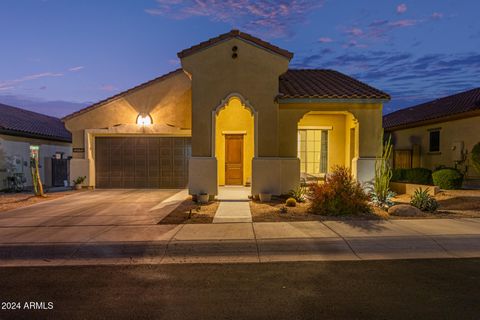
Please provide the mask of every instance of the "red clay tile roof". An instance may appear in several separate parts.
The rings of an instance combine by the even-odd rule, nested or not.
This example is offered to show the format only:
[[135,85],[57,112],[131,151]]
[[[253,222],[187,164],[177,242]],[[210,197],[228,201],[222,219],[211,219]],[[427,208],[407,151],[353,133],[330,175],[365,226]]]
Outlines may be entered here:
[[176,54],[180,59],[221,42],[225,41],[232,38],[238,38],[255,44],[268,50],[278,54],[290,60],[294,54],[284,49],[282,49],[272,44],[251,35],[234,29],[229,32],[220,35],[181,51]]
[[71,142],[71,135],[69,131],[68,132],[60,119],[53,117],[3,104],[0,104],[0,133],[8,135],[20,136],[34,138],[66,142]]
[[334,70],[318,69],[290,69],[280,77],[279,88],[280,94],[278,99],[300,99],[307,98],[324,99],[380,99],[389,100],[390,96],[383,92],[355,79]]
[[383,119],[383,125],[385,129],[388,129],[412,127],[423,124],[427,121],[445,120],[451,117],[459,116],[464,113],[480,110],[480,88],[474,89],[452,95],[393,112],[384,116]]
[[175,70],[154,79],[148,81],[132,88],[100,101],[66,116],[60,120],[65,121],[69,119],[102,106],[112,101],[120,98],[130,93],[148,86],[156,82],[161,81],[167,78],[172,75],[183,72],[183,69],[180,68]]

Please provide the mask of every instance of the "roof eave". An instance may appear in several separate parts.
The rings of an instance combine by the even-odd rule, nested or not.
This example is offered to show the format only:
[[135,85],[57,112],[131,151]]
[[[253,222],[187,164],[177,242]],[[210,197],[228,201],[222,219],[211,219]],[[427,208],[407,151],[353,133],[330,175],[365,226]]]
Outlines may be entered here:
[[40,139],[45,140],[54,141],[58,142],[71,143],[72,141],[71,136],[70,138],[53,136],[39,134],[21,131],[2,128],[0,128],[0,134],[14,136],[28,138]]
[[357,103],[364,104],[381,103],[385,103],[391,100],[390,99],[384,98],[340,98],[342,99],[334,98],[284,98],[278,97],[277,102],[283,104],[307,103]]
[[64,117],[60,119],[63,123],[64,122],[71,119],[90,111],[107,104],[123,97],[129,94],[146,87],[151,84],[164,80],[180,72],[184,72],[182,68],[180,68],[148,81],[140,84],[134,87],[121,92],[117,94],[102,100],[84,108],[79,110]]
[[[293,57],[293,53],[289,51],[276,46],[261,39],[253,36],[249,34],[241,32],[238,30],[234,30],[211,39],[200,43],[192,47],[183,50],[177,53],[177,57],[181,59],[205,50],[212,47],[229,40],[234,39],[238,39],[274,54],[284,57],[290,61]],[[208,42],[213,40],[213,42],[209,44],[205,44]]]
[[480,116],[480,109],[471,110],[466,112],[458,113],[446,116],[425,120],[413,122],[408,123],[389,127],[383,127],[387,131],[394,131],[408,129],[418,127],[435,124],[450,121],[468,118],[472,116]]

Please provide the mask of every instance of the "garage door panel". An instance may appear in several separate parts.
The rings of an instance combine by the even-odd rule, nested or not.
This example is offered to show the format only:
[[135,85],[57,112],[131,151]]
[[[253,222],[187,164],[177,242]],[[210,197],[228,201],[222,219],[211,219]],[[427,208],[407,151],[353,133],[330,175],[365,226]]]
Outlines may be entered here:
[[95,149],[96,184],[98,188],[173,188],[186,187],[188,179],[188,159],[191,155],[191,139],[176,137],[97,137]]

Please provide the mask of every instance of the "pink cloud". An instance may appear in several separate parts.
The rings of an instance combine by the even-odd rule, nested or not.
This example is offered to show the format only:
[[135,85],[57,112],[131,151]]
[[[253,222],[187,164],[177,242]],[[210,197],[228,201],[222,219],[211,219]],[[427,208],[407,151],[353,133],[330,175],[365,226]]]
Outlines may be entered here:
[[402,19],[404,20],[399,20],[390,22],[389,25],[393,27],[407,27],[416,25],[418,22],[417,20],[409,19]]
[[431,17],[434,19],[439,19],[443,18],[444,14],[439,12],[434,12]]
[[305,16],[313,10],[322,6],[325,0],[296,0],[279,2],[268,0],[186,0],[156,0],[156,7],[145,9],[145,12],[153,16],[164,16],[175,19],[186,19],[197,16],[208,17],[210,20],[224,22],[229,24],[233,27],[239,27],[249,32],[264,33],[274,37],[283,36],[291,33],[292,27],[296,24],[300,24],[305,22]]
[[404,3],[400,4],[399,4],[396,9],[397,13],[402,14],[406,12],[407,10],[407,5]]
[[361,29],[357,28],[353,27],[355,28],[347,29],[345,32],[350,35],[355,36],[359,36],[363,34],[363,31]]
[[317,40],[321,43],[330,43],[334,41],[334,40],[328,37],[322,37]]

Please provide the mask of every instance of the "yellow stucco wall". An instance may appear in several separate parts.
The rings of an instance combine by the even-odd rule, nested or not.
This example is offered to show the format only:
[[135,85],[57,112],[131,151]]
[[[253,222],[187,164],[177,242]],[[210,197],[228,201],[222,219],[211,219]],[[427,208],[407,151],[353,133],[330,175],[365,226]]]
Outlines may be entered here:
[[[426,168],[433,169],[439,165],[454,166],[454,153],[452,150],[452,145],[454,142],[461,141],[464,143],[464,150],[470,152],[475,144],[480,142],[479,129],[480,119],[480,115],[462,119],[449,121],[394,131],[393,136],[395,145],[395,149],[411,149],[412,145],[416,144],[420,146],[420,165]],[[429,153],[429,129],[434,129],[441,128],[440,133],[440,153]],[[468,166],[467,177],[476,179],[480,178],[480,173],[477,172],[469,165],[470,159],[468,155],[466,165]]]
[[[192,77],[192,157],[208,157],[212,155],[211,137],[212,125],[211,112],[222,103],[222,99],[233,93],[238,93],[248,100],[258,114],[258,157],[278,157],[279,130],[278,115],[278,106],[274,100],[279,91],[279,76],[287,71],[289,61],[284,57],[237,38],[232,38],[182,59],[182,66]],[[235,52],[239,55],[236,59],[232,59],[232,49],[235,45],[239,49]]]
[[[280,154],[287,156],[292,156],[296,154],[296,140],[291,137],[296,136],[296,125],[305,114],[311,111],[317,112],[334,113],[342,113],[347,114],[345,130],[349,132],[350,128],[355,127],[356,133],[355,157],[375,158],[381,142],[381,138],[383,130],[382,125],[382,103],[351,103],[345,102],[341,103],[317,102],[313,101],[309,103],[280,103],[280,126],[282,129],[282,136],[280,146]],[[344,157],[353,158],[350,153],[345,152]],[[349,142],[349,133],[344,135],[347,142]]]
[[346,158],[345,154],[348,147],[346,139],[346,114],[313,114],[309,113],[300,120],[298,124],[299,128],[304,127],[314,128],[315,127],[331,127],[331,130],[328,130],[328,171],[329,173],[333,165],[350,166],[350,164],[345,162]]
[[243,181],[244,185],[247,181],[251,181],[252,163],[252,159],[254,155],[254,120],[249,110],[245,109],[239,100],[234,98],[230,100],[226,108],[221,111],[217,117],[216,122],[216,139],[215,146],[216,150],[215,154],[218,162],[218,185],[225,185],[225,133],[235,133],[237,134],[245,132],[244,136],[243,157]]
[[[100,129],[109,128],[123,124],[135,124],[138,113],[150,113],[154,124],[160,124],[178,128],[191,129],[191,95],[190,80],[184,72],[179,71],[137,90],[135,90],[119,98],[86,112],[65,120],[66,127],[72,134],[72,144],[73,148],[85,148],[85,129]],[[86,154],[75,152],[73,158],[84,158]]]

